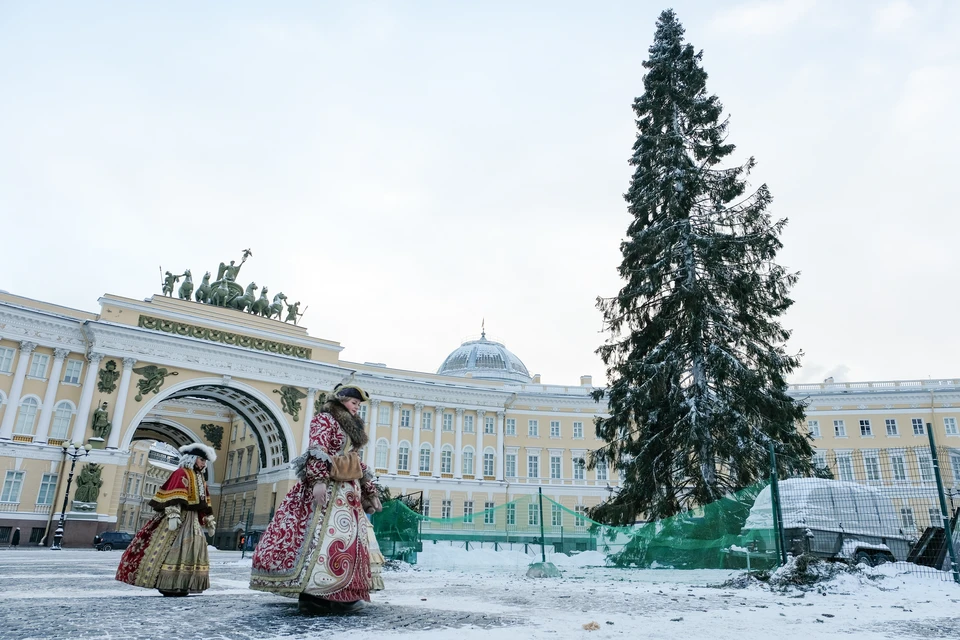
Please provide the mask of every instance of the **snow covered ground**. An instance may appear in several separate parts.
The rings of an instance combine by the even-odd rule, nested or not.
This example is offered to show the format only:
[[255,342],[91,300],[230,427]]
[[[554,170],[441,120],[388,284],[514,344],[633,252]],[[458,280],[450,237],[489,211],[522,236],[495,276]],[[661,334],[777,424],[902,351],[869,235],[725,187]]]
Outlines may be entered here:
[[[869,571],[875,578],[845,574],[813,591],[772,592],[768,587],[724,588],[714,586],[737,574],[725,571],[619,570],[597,566],[603,557],[595,553],[551,557],[564,574],[560,579],[528,579],[523,574],[531,558],[520,552],[469,551],[427,544],[418,565],[385,573],[386,591],[374,594],[372,603],[359,615],[325,618],[300,617],[293,600],[247,590],[249,559],[241,560],[239,552],[211,552],[211,590],[186,599],[170,599],[113,581],[119,552],[25,550],[0,552],[0,638],[14,640],[87,637],[170,639],[176,638],[285,639],[347,637],[356,640],[379,638],[473,639],[510,637],[523,639],[642,638],[689,640],[693,638],[802,640],[848,634],[855,638],[960,638],[960,585],[909,573],[909,564],[888,565]],[[192,620],[186,627],[176,624],[179,619]]]

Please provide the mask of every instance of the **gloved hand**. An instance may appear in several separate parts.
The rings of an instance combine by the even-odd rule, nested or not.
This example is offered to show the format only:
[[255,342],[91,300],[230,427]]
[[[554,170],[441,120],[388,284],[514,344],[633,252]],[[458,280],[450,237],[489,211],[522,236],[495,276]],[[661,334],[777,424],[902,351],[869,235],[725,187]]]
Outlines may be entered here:
[[376,495],[370,495],[361,499],[361,502],[364,509],[365,513],[370,514],[377,513],[382,511],[382,505],[379,499]]
[[204,529],[208,536],[213,536],[216,532],[216,522],[213,516],[207,516],[205,520]]
[[326,483],[322,482],[317,482],[313,488],[313,503],[316,508],[321,508],[325,507],[328,499],[328,489]]
[[180,507],[176,506],[172,507],[166,507],[165,512],[167,519],[167,526],[169,531],[176,531],[179,527],[181,523],[181,517]]

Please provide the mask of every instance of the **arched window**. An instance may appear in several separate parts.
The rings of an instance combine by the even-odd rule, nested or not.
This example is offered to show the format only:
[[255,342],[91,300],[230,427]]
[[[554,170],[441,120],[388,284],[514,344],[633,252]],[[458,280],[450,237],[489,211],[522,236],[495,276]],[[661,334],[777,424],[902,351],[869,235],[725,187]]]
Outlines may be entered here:
[[453,453],[451,445],[444,445],[441,452],[441,473],[445,473],[449,474],[452,473],[452,457]]
[[464,448],[462,455],[462,473],[465,474],[470,475],[474,474],[474,449],[469,446]]
[[39,401],[33,397],[26,397],[21,401],[14,431],[15,434],[33,435],[37,412],[39,408]]
[[431,448],[429,444],[424,444],[420,446],[419,457],[419,472],[431,472]]
[[378,469],[386,469],[387,465],[389,446],[387,439],[381,439],[377,441],[375,453],[375,467]]
[[74,414],[74,408],[71,402],[67,401],[62,401],[56,404],[51,431],[49,437],[53,439],[67,439],[71,421]]
[[409,471],[410,447],[409,443],[403,440],[398,447],[398,471]]
[[483,459],[483,476],[494,476],[495,458],[495,452],[493,448],[488,447],[484,450]]

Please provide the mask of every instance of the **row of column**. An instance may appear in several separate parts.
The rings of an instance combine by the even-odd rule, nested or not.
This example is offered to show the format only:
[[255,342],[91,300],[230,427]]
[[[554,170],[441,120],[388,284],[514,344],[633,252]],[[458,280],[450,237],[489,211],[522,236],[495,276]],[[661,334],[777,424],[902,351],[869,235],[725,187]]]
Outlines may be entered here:
[[[20,401],[32,353],[38,344],[22,340],[18,353],[18,361],[8,398],[7,407],[0,425],[0,440],[11,440],[20,405]],[[92,352],[87,355],[87,368],[83,381],[73,429],[69,440],[76,442],[83,442],[90,416],[99,365],[105,355]],[[48,441],[50,426],[65,358],[70,354],[68,349],[56,348],[54,352],[53,366],[49,373],[47,385],[33,442],[43,444]],[[106,448],[117,449],[124,423],[125,406],[135,358],[124,358],[117,398],[112,415],[112,426]]]

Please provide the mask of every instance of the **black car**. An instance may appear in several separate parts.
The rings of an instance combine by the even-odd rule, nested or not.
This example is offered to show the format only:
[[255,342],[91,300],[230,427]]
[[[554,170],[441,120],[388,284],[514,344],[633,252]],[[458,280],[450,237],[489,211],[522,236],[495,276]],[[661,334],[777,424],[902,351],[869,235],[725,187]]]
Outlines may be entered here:
[[95,536],[93,544],[98,551],[109,551],[115,549],[124,550],[129,545],[133,538],[131,534],[123,532],[111,531],[107,531]]

